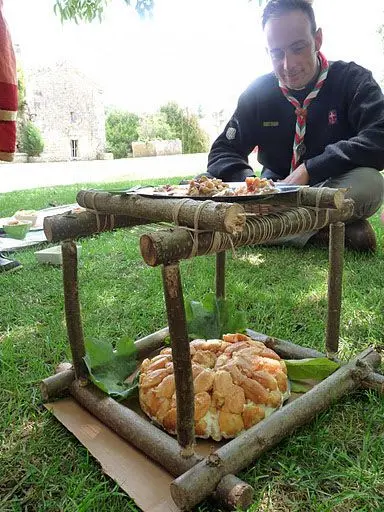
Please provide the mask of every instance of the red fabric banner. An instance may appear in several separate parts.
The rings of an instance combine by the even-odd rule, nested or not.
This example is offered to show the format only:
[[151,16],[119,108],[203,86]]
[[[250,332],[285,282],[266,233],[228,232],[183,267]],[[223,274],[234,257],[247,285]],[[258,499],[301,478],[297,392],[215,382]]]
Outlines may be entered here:
[[3,15],[3,0],[0,0],[0,160],[11,161],[14,155],[16,144],[16,125],[17,101],[17,82],[16,61],[9,30]]

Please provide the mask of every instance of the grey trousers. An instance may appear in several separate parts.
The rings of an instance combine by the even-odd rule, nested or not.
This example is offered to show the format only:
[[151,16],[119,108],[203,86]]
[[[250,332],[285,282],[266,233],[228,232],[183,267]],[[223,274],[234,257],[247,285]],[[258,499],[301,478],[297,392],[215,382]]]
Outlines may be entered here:
[[[355,204],[354,214],[349,223],[359,219],[365,219],[376,213],[382,204],[384,199],[384,177],[378,170],[366,167],[358,167],[334,178],[330,178],[320,183],[315,184],[314,187],[347,188],[346,198],[352,198]],[[307,242],[317,231],[313,231],[308,233],[284,237],[270,243],[269,245],[278,245],[285,244],[299,247],[303,247]]]

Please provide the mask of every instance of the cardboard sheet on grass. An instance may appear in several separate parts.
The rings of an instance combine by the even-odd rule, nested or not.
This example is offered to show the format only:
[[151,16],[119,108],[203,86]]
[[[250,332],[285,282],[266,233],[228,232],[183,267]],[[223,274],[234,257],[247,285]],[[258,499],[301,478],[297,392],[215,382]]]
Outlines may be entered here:
[[[77,403],[73,398],[67,398],[54,402],[45,404],[46,408],[76,437],[101,464],[103,472],[112,478],[135,502],[144,512],[176,512],[180,510],[174,503],[170,494],[169,485],[174,478],[163,468],[129,443],[123,439]],[[208,455],[211,451],[223,445],[225,441],[220,443],[210,440],[197,439],[196,452],[204,456]],[[301,395],[292,394],[289,402]],[[131,406],[135,411],[139,413],[138,407]]]
[[[77,203],[73,204],[46,208],[38,211],[38,215],[36,224],[27,234],[23,240],[19,240],[4,236],[0,236],[0,252],[13,252],[20,249],[37,245],[47,241],[43,228],[44,218],[66,212],[78,207],[80,206]],[[11,217],[7,217],[3,218],[0,218],[0,228],[11,219]]]

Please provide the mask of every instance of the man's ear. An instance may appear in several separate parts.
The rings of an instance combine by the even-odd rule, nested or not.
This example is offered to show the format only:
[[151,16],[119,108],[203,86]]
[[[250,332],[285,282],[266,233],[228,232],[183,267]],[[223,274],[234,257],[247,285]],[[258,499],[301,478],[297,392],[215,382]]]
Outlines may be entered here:
[[321,49],[323,37],[321,28],[318,28],[315,34],[315,50],[318,51]]

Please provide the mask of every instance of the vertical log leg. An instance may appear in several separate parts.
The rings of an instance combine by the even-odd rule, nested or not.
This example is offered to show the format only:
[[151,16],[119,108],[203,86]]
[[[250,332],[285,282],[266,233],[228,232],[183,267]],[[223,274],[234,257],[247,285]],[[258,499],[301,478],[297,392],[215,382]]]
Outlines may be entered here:
[[328,357],[336,357],[338,351],[340,330],[340,322],[342,291],[342,279],[343,267],[344,247],[345,225],[341,222],[330,224],[329,255],[328,293],[328,313],[326,333],[326,353]]
[[63,272],[64,298],[67,332],[70,344],[74,369],[76,378],[86,377],[88,373],[83,358],[85,355],[85,351],[83,333],[78,292],[77,263],[77,249],[76,244],[72,241],[64,241],[62,244]]
[[225,299],[225,272],[226,252],[224,251],[216,254],[216,296],[219,300],[219,298]]
[[194,452],[194,393],[190,351],[180,274],[179,263],[162,266],[162,272],[164,291],[172,350],[176,392],[177,416],[177,435],[181,450],[182,455],[186,457],[192,456]]

